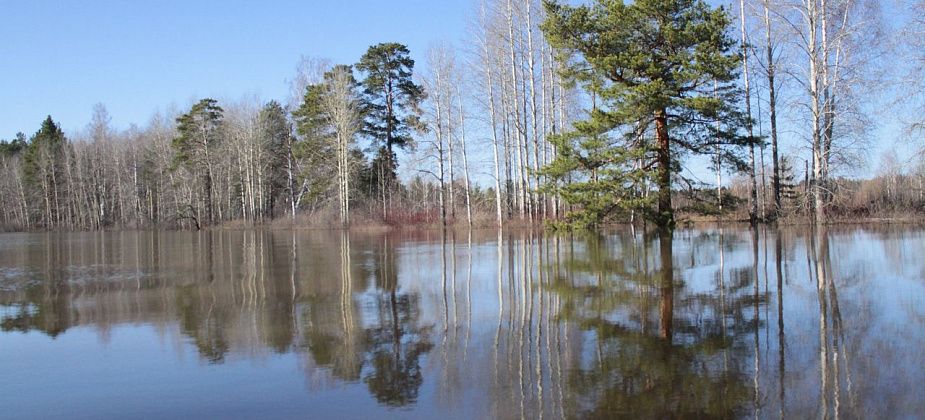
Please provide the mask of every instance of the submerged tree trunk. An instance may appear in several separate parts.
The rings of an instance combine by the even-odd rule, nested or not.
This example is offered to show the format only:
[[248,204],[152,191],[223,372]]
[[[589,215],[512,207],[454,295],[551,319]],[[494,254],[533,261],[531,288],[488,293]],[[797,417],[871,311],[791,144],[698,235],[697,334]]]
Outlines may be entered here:
[[671,344],[673,337],[673,264],[673,252],[672,248],[673,236],[671,229],[662,227],[659,231],[659,243],[661,264],[660,269],[661,275],[659,287],[659,334],[661,338],[666,340],[668,344]]

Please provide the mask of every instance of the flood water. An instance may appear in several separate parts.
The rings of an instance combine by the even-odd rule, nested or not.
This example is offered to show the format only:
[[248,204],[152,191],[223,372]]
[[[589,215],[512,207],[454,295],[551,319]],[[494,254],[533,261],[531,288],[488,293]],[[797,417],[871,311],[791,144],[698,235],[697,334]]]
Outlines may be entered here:
[[536,419],[621,417],[774,418],[897,418],[921,416],[925,406],[919,386],[925,369],[925,229],[905,227],[852,226],[819,230],[728,227],[677,231],[672,236],[617,230],[594,235],[564,236],[525,231],[351,233],[302,231],[132,232],[0,234],[0,418],[513,418]]

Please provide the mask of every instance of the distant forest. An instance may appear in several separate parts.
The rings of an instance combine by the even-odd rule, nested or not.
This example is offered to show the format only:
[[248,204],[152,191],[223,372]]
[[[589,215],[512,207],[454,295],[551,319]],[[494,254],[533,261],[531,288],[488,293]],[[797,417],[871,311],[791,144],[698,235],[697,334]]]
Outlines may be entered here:
[[[921,142],[925,121],[925,0],[906,0],[889,7],[876,0],[737,0],[729,7],[715,7],[702,0],[589,1],[576,6],[564,1],[476,0],[469,37],[458,46],[437,42],[426,52],[426,65],[416,67],[407,46],[392,41],[373,45],[354,63],[335,64],[323,59],[302,59],[292,82],[292,97],[267,102],[251,99],[223,102],[206,97],[180,111],[155,114],[146,124],[116,131],[104,106],[98,104],[86,129],[67,135],[50,115],[33,132],[0,142],[0,230],[141,228],[148,227],[196,229],[223,224],[283,223],[337,227],[373,224],[497,226],[538,223],[569,229],[643,220],[666,228],[688,219],[748,220],[754,223],[801,219],[823,223],[842,218],[917,217],[925,213],[925,142]],[[912,141],[916,155],[869,156],[873,144]],[[876,139],[873,133],[885,123],[899,125],[902,138]],[[874,163],[877,175],[869,179],[850,178],[852,168]],[[716,179],[703,180],[691,175],[691,165],[708,166]],[[874,112],[876,108],[896,110],[889,115]]]

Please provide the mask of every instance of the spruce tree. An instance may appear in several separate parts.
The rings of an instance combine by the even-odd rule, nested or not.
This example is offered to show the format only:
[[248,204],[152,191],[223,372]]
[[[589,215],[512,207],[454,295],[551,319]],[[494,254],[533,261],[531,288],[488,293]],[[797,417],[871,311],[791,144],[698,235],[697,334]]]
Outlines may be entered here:
[[40,129],[34,134],[25,150],[23,162],[23,173],[25,181],[29,184],[33,191],[37,192],[44,208],[43,220],[46,227],[52,227],[60,223],[60,210],[64,202],[63,191],[64,173],[66,162],[66,153],[67,140],[61,129],[49,115],[43,122]]
[[28,144],[26,140],[25,136],[22,132],[18,132],[13,140],[8,141],[6,140],[0,140],[0,156],[14,156],[23,152],[26,148]]
[[[593,108],[586,119],[574,124],[574,130],[557,138],[562,155],[547,168],[551,175],[568,176],[580,182],[563,190],[564,198],[583,206],[587,213],[579,217],[599,221],[613,210],[639,208],[660,226],[673,227],[674,221],[671,200],[672,175],[679,173],[681,153],[714,153],[716,144],[742,144],[751,140],[738,135],[745,119],[735,107],[738,100],[736,43],[728,34],[731,21],[724,8],[712,8],[701,0],[637,0],[627,4],[621,1],[596,0],[592,6],[567,6],[551,0],[545,3],[548,18],[541,27],[551,45],[556,49],[567,79],[579,83],[592,98]],[[652,178],[658,190],[653,203],[641,198],[639,190]],[[729,156],[729,161],[740,162],[737,156]]]
[[260,111],[258,115],[258,128],[262,146],[268,153],[269,157],[265,163],[267,172],[266,176],[269,183],[269,193],[266,198],[269,202],[263,203],[267,211],[272,212],[275,205],[277,196],[287,188],[287,178],[286,169],[290,131],[290,127],[285,109],[276,101],[269,101]]

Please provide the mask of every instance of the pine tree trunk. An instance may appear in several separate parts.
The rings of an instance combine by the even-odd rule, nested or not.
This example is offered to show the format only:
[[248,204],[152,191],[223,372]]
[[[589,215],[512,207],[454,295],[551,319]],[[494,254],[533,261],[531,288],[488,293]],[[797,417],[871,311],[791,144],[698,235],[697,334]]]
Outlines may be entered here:
[[[715,148],[716,170],[716,188],[717,204],[719,212],[722,213],[723,209],[722,194],[722,151],[721,147],[718,143]],[[716,97],[718,84],[714,78],[713,96]],[[718,132],[722,126],[718,119],[715,123],[715,128]]]
[[670,142],[667,124],[667,114],[666,110],[660,110],[655,114],[656,132],[656,149],[658,166],[657,181],[659,189],[658,194],[658,215],[657,222],[661,228],[673,228],[674,223],[672,206],[671,201],[671,163]]

